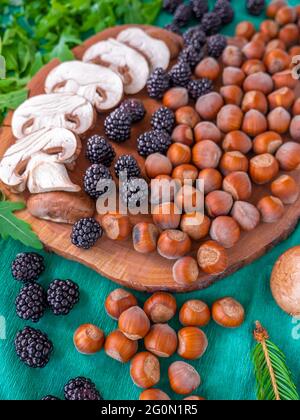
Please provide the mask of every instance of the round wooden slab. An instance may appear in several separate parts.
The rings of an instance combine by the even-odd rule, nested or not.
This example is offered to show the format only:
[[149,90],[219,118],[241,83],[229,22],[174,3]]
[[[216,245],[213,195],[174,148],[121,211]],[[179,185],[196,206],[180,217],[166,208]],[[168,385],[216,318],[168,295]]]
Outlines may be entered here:
[[[18,217],[30,223],[33,229],[39,236],[46,248],[68,259],[77,261],[89,267],[104,276],[124,286],[138,290],[150,292],[161,290],[176,292],[185,292],[208,287],[218,280],[232,273],[263,255],[271,248],[284,239],[295,229],[300,216],[300,199],[293,205],[287,206],[285,216],[276,224],[261,224],[255,231],[248,233],[243,233],[240,242],[233,248],[229,250],[230,265],[227,271],[220,276],[209,276],[202,273],[197,283],[190,287],[179,286],[174,281],[172,275],[172,267],[174,263],[161,257],[156,253],[145,256],[134,251],[131,240],[119,243],[105,238],[99,241],[95,247],[87,251],[79,249],[72,245],[70,241],[71,226],[58,224],[37,219],[33,217],[25,210],[18,213]],[[147,111],[147,115],[144,121],[133,127],[131,140],[123,144],[114,144],[117,154],[133,154],[144,169],[144,160],[136,153],[136,140],[139,134],[149,129],[151,114],[161,105],[157,102],[150,99],[145,91],[135,97],[143,100]],[[174,59],[181,47],[181,38],[166,31],[158,28],[141,26],[153,36],[164,39],[172,50]],[[53,60],[36,75],[29,84],[30,96],[44,93],[44,85],[45,79],[50,70],[59,64],[59,60]],[[120,26],[106,30],[90,39],[81,46],[74,50],[75,56],[80,60],[85,50],[96,42],[116,36],[125,26]],[[6,150],[14,141],[10,127],[11,113],[5,121],[1,129],[0,156],[4,154]],[[84,156],[84,151],[78,160],[76,170],[70,175],[74,182],[81,185],[84,171],[89,165]],[[268,186],[255,188],[252,202],[256,203],[262,196],[270,194]],[[103,122],[106,115],[99,115],[95,128],[89,134],[103,134]],[[151,216],[132,217],[133,222],[151,220]],[[4,188],[9,198],[13,200],[20,200],[20,196],[13,195]],[[300,170],[292,174],[300,185]],[[194,243],[194,256],[200,244]]]

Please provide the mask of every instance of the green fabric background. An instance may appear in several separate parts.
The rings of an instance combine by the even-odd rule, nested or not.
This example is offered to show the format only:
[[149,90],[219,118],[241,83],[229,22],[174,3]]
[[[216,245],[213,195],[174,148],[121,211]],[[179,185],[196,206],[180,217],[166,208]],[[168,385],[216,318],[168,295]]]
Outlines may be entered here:
[[[116,323],[106,316],[104,309],[105,296],[117,286],[92,271],[80,265],[44,252],[47,269],[41,280],[41,284],[47,286],[53,278],[71,278],[79,284],[81,291],[81,301],[69,316],[58,319],[48,312],[37,326],[48,334],[54,344],[55,350],[50,362],[44,370],[31,370],[21,363],[15,355],[13,343],[16,332],[24,327],[25,323],[17,318],[14,308],[14,301],[20,287],[13,279],[10,273],[10,263],[18,252],[29,251],[18,243],[11,241],[6,242],[0,241],[0,283],[1,287],[0,314],[6,321],[6,340],[0,340],[0,399],[39,399],[49,393],[63,398],[63,385],[71,378],[81,375],[91,378],[97,385],[105,399],[117,400],[124,399],[138,399],[140,391],[132,382],[129,375],[129,365],[122,365],[106,356],[103,351],[95,356],[83,356],[77,353],[73,345],[72,336],[77,327],[84,323],[94,323],[104,329],[107,334],[116,328]],[[297,325],[292,323],[292,319],[278,308],[272,298],[269,286],[269,280],[272,267],[280,254],[290,247],[298,245],[300,241],[300,227],[289,239],[258,261],[215,285],[208,290],[177,296],[179,307],[188,299],[195,298],[203,299],[210,304],[218,298],[229,295],[235,297],[244,305],[247,315],[246,323],[239,329],[231,331],[220,328],[212,322],[205,330],[209,340],[209,349],[202,359],[192,363],[201,374],[202,383],[197,393],[210,400],[255,400],[255,383],[250,356],[250,351],[254,344],[252,334],[255,320],[260,320],[268,329],[273,341],[279,345],[286,355],[288,364],[293,373],[300,392],[300,327],[298,332],[299,339],[292,338],[292,331],[296,332]],[[176,356],[162,362],[162,378],[159,386],[174,399],[181,399],[172,393],[168,385],[167,370],[170,363],[178,358]],[[249,18],[245,13],[244,1],[232,0],[236,9],[236,22]],[[159,26],[164,24],[171,18],[163,13],[158,20]],[[235,23],[226,29],[226,34],[232,34]],[[146,295],[137,293],[140,303],[144,302]],[[178,319],[171,324],[179,328]],[[254,19],[258,25],[260,19]],[[292,4],[299,3],[293,0]]]

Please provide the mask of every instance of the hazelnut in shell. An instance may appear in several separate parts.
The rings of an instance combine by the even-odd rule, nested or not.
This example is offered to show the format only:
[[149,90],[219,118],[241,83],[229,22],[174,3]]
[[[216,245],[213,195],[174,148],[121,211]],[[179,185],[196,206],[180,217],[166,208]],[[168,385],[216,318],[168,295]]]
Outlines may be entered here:
[[176,127],[175,128],[172,134],[172,141],[175,143],[180,143],[184,144],[188,146],[192,146],[194,142],[194,136],[193,129],[187,125],[183,124],[181,124]]
[[280,30],[279,35],[280,40],[282,40],[287,47],[290,47],[298,43],[299,39],[299,29],[297,25],[293,23],[290,23],[285,26]]
[[236,328],[242,325],[244,321],[245,317],[245,311],[242,305],[231,297],[226,297],[221,299],[220,299],[213,304],[212,311],[212,316],[215,322],[219,325],[226,328]]
[[130,361],[135,354],[137,353],[138,349],[138,342],[131,340],[124,335],[121,331],[117,330],[108,335],[105,342],[105,351],[108,356],[122,363],[126,363]]
[[279,165],[277,159],[272,155],[267,153],[266,154],[262,154],[256,156],[250,160],[250,167],[249,171],[252,181],[257,184],[260,185],[266,184],[274,179],[278,175],[279,169]]
[[178,361],[171,364],[168,370],[168,374],[171,388],[176,393],[182,395],[186,395],[191,393],[200,386],[201,382],[200,376],[196,370],[189,363]]
[[173,269],[173,278],[176,283],[180,285],[187,286],[192,285],[198,280],[199,274],[199,268],[196,260],[191,257],[187,256],[180,259],[174,264]]
[[200,169],[217,168],[219,164],[222,154],[222,152],[220,148],[217,144],[210,140],[203,140],[198,143],[193,147],[192,154],[193,163]]
[[177,109],[185,106],[188,105],[189,99],[189,97],[187,89],[182,87],[176,87],[169,90],[164,94],[163,101],[163,105],[173,110],[177,110]]
[[247,172],[249,167],[249,162],[247,157],[240,152],[236,151],[231,151],[233,152],[227,152],[223,155],[221,160],[220,163],[220,167],[221,171],[225,176],[233,172]]
[[241,131],[236,130],[238,131],[233,131],[227,134],[224,138],[222,146],[224,151],[227,152],[237,151],[243,154],[244,155],[248,154],[251,150],[252,148],[252,142],[249,136]]
[[266,20],[261,23],[260,28],[260,32],[261,32],[266,35],[269,39],[273,39],[277,37],[279,32],[279,26],[277,22],[273,20],[269,19],[271,20]]
[[256,91],[250,91],[246,93],[242,102],[242,111],[246,113],[251,110],[255,110],[259,111],[264,114],[267,114],[268,110],[268,102],[266,97],[262,92]]
[[183,164],[185,165],[180,165],[175,168],[174,169],[172,173],[172,177],[175,181],[176,179],[180,185],[184,184],[187,180],[194,182],[197,179],[199,171],[196,167],[196,166],[189,164]]
[[202,327],[208,325],[211,319],[211,313],[209,308],[207,304],[203,301],[194,299],[195,300],[190,300],[184,303],[179,313],[179,319],[181,324],[185,326],[189,326]]
[[299,98],[297,99],[296,99],[295,103],[294,103],[292,111],[294,116],[299,115],[300,115],[300,98]]
[[119,318],[118,325],[120,330],[125,336],[131,340],[138,340],[144,338],[150,330],[150,323],[149,319],[143,310],[137,306],[135,306],[130,308],[123,312]]
[[295,8],[293,7],[288,6],[287,6],[280,7],[275,16],[275,19],[278,24],[282,26],[290,23],[294,23],[296,21],[297,17],[297,12]]
[[284,87],[275,91],[268,96],[269,105],[271,110],[276,108],[278,107],[282,107],[286,109],[290,109],[292,106],[295,100],[295,95],[294,91],[286,87]]
[[150,179],[152,179],[159,175],[170,175],[172,172],[172,164],[169,158],[159,153],[155,153],[148,156],[145,162],[145,167],[147,175]]
[[179,230],[165,230],[161,235],[158,241],[158,245],[157,249],[159,254],[163,257],[167,259],[173,260],[174,259],[178,259],[184,256],[190,252],[192,245],[191,240],[187,234]]
[[135,225],[133,229],[133,234],[132,234],[134,250],[142,254],[148,254],[154,252],[156,249],[159,232],[157,227],[153,224],[144,222],[142,222]]
[[224,178],[223,185],[223,190],[228,193],[230,193],[235,201],[240,200],[244,201],[248,201],[251,197],[252,193],[252,184],[250,178],[246,172],[233,172]]
[[256,72],[258,73],[250,74],[245,80],[243,86],[245,92],[253,91],[254,90],[259,91],[267,95],[271,93],[273,91],[274,83],[271,76],[268,74],[264,72]]
[[249,202],[241,201],[235,201],[231,214],[231,215],[236,221],[239,225],[244,231],[251,231],[255,229],[259,225],[260,221],[260,214],[256,207]]
[[271,154],[275,154],[279,147],[283,144],[283,140],[280,134],[277,133],[273,131],[269,131],[259,135],[254,139],[253,144],[253,149],[256,155],[268,153]]
[[169,396],[164,392],[158,389],[151,388],[144,391],[140,394],[139,400],[152,401],[156,401],[154,400],[160,401],[164,401],[171,400]]
[[272,0],[270,4],[267,6],[266,13],[269,18],[274,19],[279,9],[287,5],[287,4],[285,0]]
[[242,64],[244,59],[243,54],[240,48],[236,46],[232,45],[228,45],[223,52],[222,57],[222,59],[224,66],[231,66],[240,68]]
[[201,118],[205,120],[214,120],[216,117],[218,113],[224,104],[223,98],[220,94],[216,92],[212,92],[202,96],[198,99],[196,105],[196,109]]
[[279,149],[276,154],[276,158],[278,161],[281,169],[285,171],[292,171],[300,168],[300,144],[295,142],[287,142],[282,145]]
[[218,114],[217,119],[217,125],[220,130],[225,133],[227,133],[231,131],[239,130],[241,128],[243,119],[243,114],[241,110],[238,106],[234,105],[225,105],[220,111]]
[[160,366],[159,359],[154,355],[149,352],[145,352],[137,353],[131,361],[130,370],[130,374],[133,381],[136,386],[146,389],[155,386],[160,380]]
[[176,332],[169,325],[165,324],[154,324],[151,328],[144,340],[144,344],[146,349],[147,350],[158,357],[167,358],[172,356],[176,351],[178,342]]
[[241,231],[239,226],[235,220],[231,217],[227,216],[221,216],[213,220],[210,231],[210,235],[213,240],[217,242],[225,248],[227,249],[231,248],[237,244],[240,238]]
[[223,246],[218,243],[214,241],[208,241],[201,245],[198,251],[197,257],[198,263],[203,272],[212,275],[218,275],[223,273],[228,267],[229,262],[228,255],[226,250]]
[[126,310],[133,306],[137,306],[137,300],[135,296],[131,293],[123,289],[119,288],[120,289],[116,289],[109,294],[106,299],[105,304],[106,313],[113,319],[118,320],[121,314]]
[[186,106],[180,108],[176,110],[175,115],[177,125],[178,124],[183,124],[187,125],[192,128],[193,128],[200,122],[200,118],[198,114],[194,108],[190,106]]
[[269,113],[267,118],[268,122],[269,130],[274,131],[280,134],[285,134],[289,129],[290,124],[291,120],[291,116],[290,114],[285,108],[281,107],[278,107],[274,109]]
[[290,125],[290,134],[293,140],[299,142],[300,142],[300,116],[298,115],[297,115],[293,117],[293,118]]
[[222,138],[222,134],[220,130],[214,123],[207,121],[205,122],[201,122],[195,127],[194,131],[195,137],[195,141],[198,142],[205,140],[210,140],[215,142],[216,143],[220,143]]
[[171,164],[169,168],[170,170],[167,175],[171,174],[172,170],[172,164],[174,168],[175,167],[183,164],[187,164],[190,163],[191,159],[191,151],[190,147],[184,144],[180,143],[173,143],[168,150],[167,155],[167,160],[169,160],[170,164]]
[[125,215],[117,213],[109,213],[104,215],[101,221],[101,224],[105,232],[106,236],[110,239],[118,241],[122,241],[128,239],[131,234],[132,230],[132,225],[128,216],[129,215]]
[[236,27],[235,32],[236,36],[245,38],[245,39],[249,40],[252,38],[256,31],[255,27],[252,22],[246,21],[241,21]]
[[205,200],[205,204],[206,210],[209,216],[213,218],[224,215],[228,215],[230,212],[233,205],[233,198],[231,194],[227,192],[223,191],[213,191],[206,196]]
[[[285,50],[286,48],[284,42],[277,38],[278,39],[274,39],[269,42],[266,47],[266,53],[268,53],[276,49],[280,49]],[[265,70],[263,71],[266,71],[266,67]]]
[[273,75],[274,74],[285,70],[289,68],[291,62],[291,58],[287,52],[281,49],[275,49],[271,51],[270,51],[265,55],[264,59],[264,63],[269,73]]
[[223,84],[224,86],[233,85],[242,86],[246,76],[242,69],[241,69],[234,67],[226,67],[223,72]]
[[198,189],[197,189],[192,186],[187,184],[182,187],[177,194],[175,198],[175,204],[182,212],[186,213],[190,213],[195,211],[199,211],[203,209],[204,197],[203,193]]
[[171,294],[164,292],[155,292],[151,297],[147,299],[144,305],[144,311],[153,323],[165,323],[171,320],[175,316],[177,308],[176,300]]
[[211,221],[207,216],[200,212],[194,212],[192,213],[187,213],[182,216],[181,223],[180,227],[182,231],[188,234],[191,239],[198,241],[204,238],[208,235],[210,227]]
[[198,64],[195,70],[195,74],[197,78],[207,78],[213,81],[217,80],[219,76],[221,71],[220,66],[218,62],[215,58],[211,57],[206,57]]
[[242,50],[243,53],[247,59],[262,59],[263,56],[265,51],[265,43],[258,40],[252,40],[244,46]]
[[206,334],[197,327],[189,326],[183,328],[178,331],[178,349],[177,351],[178,355],[185,359],[194,360],[198,359],[203,356],[206,351],[208,346],[208,342]]
[[284,206],[282,202],[279,198],[272,196],[267,196],[263,198],[258,202],[257,207],[261,214],[262,221],[265,223],[274,223],[281,219],[284,214]]
[[245,61],[242,67],[243,72],[248,76],[255,73],[262,72],[266,72],[266,68],[264,64],[261,60],[255,59],[251,59]]
[[232,85],[227,85],[229,86],[224,86],[220,88],[220,93],[222,96],[226,105],[233,105],[240,106],[243,98],[243,91],[240,86]]
[[211,168],[206,168],[208,169],[204,169],[199,173],[198,178],[202,183],[203,181],[204,190],[204,194],[207,195],[207,194],[216,190],[220,190],[222,186],[222,182],[223,178],[221,174],[217,169]]
[[90,355],[99,352],[102,348],[104,344],[105,338],[104,333],[101,329],[94,325],[90,324],[84,324],[77,329],[74,334],[74,344],[78,352],[83,354]]
[[267,131],[268,125],[267,120],[265,116],[262,112],[258,111],[255,109],[251,109],[245,114],[243,122],[242,129],[245,133],[251,137],[254,137],[258,135]]
[[153,220],[155,224],[162,230],[171,229],[176,229],[179,227],[181,219],[181,212],[179,208],[178,208],[176,204],[169,202],[160,204],[153,209]]
[[299,187],[294,178],[288,175],[282,175],[271,183],[271,191],[273,195],[281,200],[285,204],[292,204],[297,201],[299,197],[300,191]]

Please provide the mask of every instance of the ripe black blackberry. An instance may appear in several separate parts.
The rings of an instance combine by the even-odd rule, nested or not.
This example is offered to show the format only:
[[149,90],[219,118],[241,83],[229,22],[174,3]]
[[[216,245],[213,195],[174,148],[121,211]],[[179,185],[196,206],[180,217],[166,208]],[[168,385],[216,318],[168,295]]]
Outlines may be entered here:
[[222,26],[222,21],[220,15],[215,12],[209,12],[204,15],[202,20],[201,23],[203,29],[207,36],[208,35],[213,35],[219,32]]
[[28,282],[32,282],[36,281],[45,270],[44,262],[44,258],[40,255],[36,253],[19,253],[15,259],[12,263],[11,270],[13,277],[17,280],[25,283]]
[[193,68],[204,58],[205,54],[203,49],[196,49],[191,45],[186,47],[185,47],[180,54],[178,60],[186,63],[192,68]]
[[185,61],[181,61],[172,67],[169,73],[171,81],[173,85],[173,86],[186,87],[192,75],[192,72],[191,68],[188,63],[184,62]]
[[186,26],[191,19],[192,17],[193,11],[192,13],[192,8],[191,4],[187,4],[183,3],[178,6],[174,14],[174,22],[180,27]]
[[110,144],[105,138],[98,135],[94,135],[88,139],[87,143],[86,156],[89,161],[93,164],[101,164],[107,167],[110,167],[116,155],[116,154],[113,148]]
[[146,111],[144,105],[142,101],[137,99],[128,99],[126,100],[121,103],[120,108],[128,112],[131,117],[131,119],[133,123],[141,121],[144,117],[146,113]]
[[231,5],[229,1],[230,0],[217,0],[214,10],[221,18],[222,24],[226,25],[232,22],[234,18],[234,10]]
[[94,199],[98,199],[102,195],[107,192],[108,192],[109,188],[107,185],[107,180],[111,180],[112,176],[108,168],[101,164],[94,164],[88,168],[85,174],[84,179],[84,189],[87,194]]
[[104,124],[105,133],[109,139],[118,143],[122,143],[130,138],[131,130],[131,125],[132,121],[130,115],[125,111],[121,108],[119,108],[114,111],[105,119]]
[[170,78],[167,72],[161,68],[158,68],[154,70],[154,71],[150,76],[147,82],[147,87],[148,93],[151,98],[157,99],[161,99],[166,91],[169,89],[170,85]]
[[140,136],[137,141],[138,147],[138,151],[141,156],[146,157],[154,153],[166,154],[172,142],[171,137],[167,132],[163,131],[154,130],[145,133]]
[[43,396],[42,401],[60,401],[60,398],[50,395],[48,395],[44,397]]
[[196,18],[200,20],[201,20],[205,13],[207,13],[209,10],[209,5],[207,0],[191,0],[192,8],[193,11]]
[[64,316],[68,315],[73,308],[79,301],[79,288],[77,284],[70,280],[60,280],[56,279],[49,286],[47,293],[47,302],[54,315],[59,316],[61,315]]
[[82,377],[78,377],[71,380],[65,385],[64,390],[64,395],[66,400],[73,401],[99,401],[103,399],[99,392],[96,388],[95,384],[89,379]]
[[133,156],[129,155],[124,155],[119,157],[115,165],[115,173],[118,179],[121,173],[126,171],[127,175],[127,178],[139,178],[141,175],[141,171],[136,160]]
[[148,203],[148,186],[145,180],[141,178],[134,178],[122,183],[120,186],[120,197],[122,201],[129,209],[138,208]]
[[151,124],[153,130],[163,130],[169,133],[172,133],[175,123],[175,117],[174,112],[170,109],[166,107],[162,106],[164,107],[161,107],[152,115]]
[[193,80],[189,82],[188,87],[189,94],[192,99],[196,100],[200,97],[213,91],[213,85],[212,81],[206,78],[204,78],[197,80]]
[[46,334],[43,333],[39,330],[34,329],[30,327],[26,327],[21,331],[19,331],[15,339],[15,349],[19,359],[23,362],[28,366],[32,368],[44,368],[48,363],[50,359],[51,354],[53,350],[53,345]]
[[17,297],[15,302],[16,308],[16,312],[19,317],[24,320],[30,320],[35,323],[41,319],[44,314],[46,307],[46,294],[43,288],[39,284],[35,283],[29,283],[24,286]]
[[164,30],[165,29],[174,33],[178,35],[182,35],[181,32],[180,27],[174,22],[172,22],[164,26]]
[[207,49],[208,55],[217,59],[221,56],[224,50],[227,46],[227,39],[224,35],[218,34],[217,34],[208,38],[207,43]]
[[97,240],[101,238],[103,234],[103,231],[99,223],[95,219],[91,218],[83,218],[76,222],[73,226],[71,236],[71,240],[72,244],[78,247],[78,248],[89,249],[93,247],[97,241]]
[[206,43],[206,35],[202,29],[203,28],[199,25],[196,26],[188,29],[183,35],[185,46],[190,46],[191,44],[194,48],[201,49]]
[[247,10],[251,15],[258,16],[262,14],[265,8],[266,4],[265,0],[247,0],[246,2],[246,6]]

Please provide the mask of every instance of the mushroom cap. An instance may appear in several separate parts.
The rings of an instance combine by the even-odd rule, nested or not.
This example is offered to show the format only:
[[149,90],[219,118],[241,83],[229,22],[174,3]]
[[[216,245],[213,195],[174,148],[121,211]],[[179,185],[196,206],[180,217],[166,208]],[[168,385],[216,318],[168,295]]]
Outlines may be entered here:
[[129,28],[124,30],[118,35],[117,40],[131,47],[136,49],[146,56],[149,61],[151,65],[152,71],[159,67],[163,68],[165,71],[168,67],[170,62],[171,56],[170,50],[164,41],[156,39],[148,35],[146,32],[139,28]]
[[107,67],[119,75],[123,81],[125,94],[135,94],[141,91],[145,86],[149,77],[149,65],[143,55],[126,45],[111,38],[105,41],[100,41],[89,48],[85,53],[83,57],[83,62],[90,62]]
[[13,133],[16,138],[21,138],[44,128],[66,128],[78,134],[82,134],[89,130],[95,124],[96,116],[93,106],[87,99],[82,96],[66,93],[54,93],[35,96],[27,100],[21,105],[17,109],[14,113],[12,120],[12,129]]
[[90,63],[86,63],[79,61],[71,61],[62,63],[56,67],[49,73],[45,83],[45,91],[47,94],[52,93],[70,93],[79,95],[84,97],[95,106],[98,111],[108,110],[117,106],[123,97],[123,83],[119,75],[108,68]]
[[274,267],[271,278],[271,288],[273,296],[278,305],[286,312],[294,316],[300,316],[300,246],[297,246],[290,249],[279,258]]

